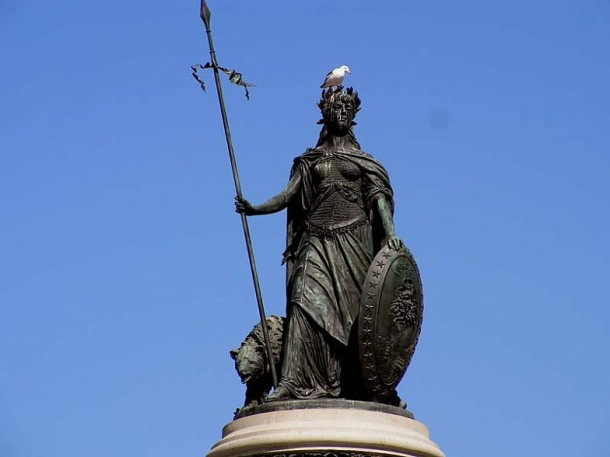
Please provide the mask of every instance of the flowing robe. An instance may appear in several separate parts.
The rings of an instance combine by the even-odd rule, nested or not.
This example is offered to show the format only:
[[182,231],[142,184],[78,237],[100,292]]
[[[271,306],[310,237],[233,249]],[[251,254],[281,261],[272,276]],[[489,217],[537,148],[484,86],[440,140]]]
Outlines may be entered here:
[[378,249],[385,234],[374,203],[381,195],[387,200],[389,208],[393,209],[392,192],[387,172],[377,160],[359,150],[345,151],[331,151],[334,157],[360,170],[359,188],[345,190],[340,182],[336,186],[338,190],[358,193],[353,197],[361,203],[364,217],[360,222],[325,233],[313,231],[308,222],[316,210],[322,192],[329,193],[328,186],[322,189],[314,176],[314,168],[322,158],[324,151],[320,149],[311,149],[295,159],[290,178],[299,177],[301,184],[297,196],[292,199],[288,209],[287,246],[285,257],[287,264],[287,308],[288,324],[286,332],[280,385],[297,398],[313,398],[325,396],[349,396],[361,375],[358,366],[357,347],[353,343],[353,328],[358,316],[363,283],[371,261]]

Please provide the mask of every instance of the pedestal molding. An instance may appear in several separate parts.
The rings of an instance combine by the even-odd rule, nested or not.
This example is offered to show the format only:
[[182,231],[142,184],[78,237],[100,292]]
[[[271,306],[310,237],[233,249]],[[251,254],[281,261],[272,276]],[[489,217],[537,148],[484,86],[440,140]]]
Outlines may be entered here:
[[223,438],[211,450],[207,457],[365,457],[444,457],[438,446],[430,440],[428,428],[422,423],[406,417],[377,411],[339,408],[303,409],[268,412],[240,418],[226,425],[223,429]]

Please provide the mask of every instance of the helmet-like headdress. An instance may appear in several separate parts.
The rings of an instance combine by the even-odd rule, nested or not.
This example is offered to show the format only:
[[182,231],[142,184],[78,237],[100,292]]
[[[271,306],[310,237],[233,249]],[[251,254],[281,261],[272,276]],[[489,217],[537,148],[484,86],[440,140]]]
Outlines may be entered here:
[[[320,109],[323,117],[317,124],[324,124],[329,122],[332,107],[336,100],[351,104],[353,108],[353,112],[354,116],[360,109],[361,100],[360,99],[357,92],[351,87],[344,90],[342,85],[322,91],[321,98],[317,105]],[[352,126],[357,123],[352,122]]]
[[[340,85],[335,88],[330,88],[323,91],[318,106],[320,108],[323,118],[317,122],[323,125],[316,147],[323,145],[327,139],[329,135],[328,123],[330,123],[332,106],[337,101],[341,101],[345,103],[349,103],[352,107],[354,117],[360,109],[361,101],[357,92],[354,91],[352,87],[343,90],[343,86]],[[352,127],[357,124],[352,120],[347,134],[349,142],[357,149],[360,149],[360,145],[357,141]]]

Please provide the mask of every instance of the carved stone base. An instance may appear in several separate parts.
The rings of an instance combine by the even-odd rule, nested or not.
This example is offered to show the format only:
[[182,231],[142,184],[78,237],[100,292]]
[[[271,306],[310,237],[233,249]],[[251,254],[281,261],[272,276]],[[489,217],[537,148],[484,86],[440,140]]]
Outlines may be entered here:
[[403,410],[398,409],[383,411],[358,408],[358,402],[346,402],[346,407],[340,407],[341,401],[335,400],[326,407],[286,409],[286,401],[283,408],[250,415],[235,420],[223,428],[223,438],[208,452],[208,457],[420,457],[444,457],[443,453],[436,444],[429,439],[429,432],[425,425],[406,416]]

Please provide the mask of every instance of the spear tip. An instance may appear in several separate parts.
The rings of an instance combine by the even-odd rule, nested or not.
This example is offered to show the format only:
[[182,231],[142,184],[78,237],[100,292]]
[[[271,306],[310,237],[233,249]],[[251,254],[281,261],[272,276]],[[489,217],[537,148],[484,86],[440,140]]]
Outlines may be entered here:
[[209,9],[205,0],[201,0],[201,4],[200,15],[206,27],[209,28],[210,24],[210,21],[211,13]]

